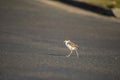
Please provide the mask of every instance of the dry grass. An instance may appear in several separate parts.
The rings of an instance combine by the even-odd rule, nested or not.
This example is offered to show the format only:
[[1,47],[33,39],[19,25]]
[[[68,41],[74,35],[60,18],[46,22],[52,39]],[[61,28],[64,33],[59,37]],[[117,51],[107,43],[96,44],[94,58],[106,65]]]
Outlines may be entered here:
[[120,0],[85,0],[90,3],[99,5],[105,7],[112,8],[116,7],[120,8]]

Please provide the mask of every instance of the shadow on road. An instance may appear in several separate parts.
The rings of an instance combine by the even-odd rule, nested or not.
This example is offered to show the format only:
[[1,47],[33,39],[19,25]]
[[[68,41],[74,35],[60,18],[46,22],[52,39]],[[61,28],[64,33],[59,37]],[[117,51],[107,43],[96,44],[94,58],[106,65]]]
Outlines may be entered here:
[[71,5],[77,7],[87,10],[93,12],[103,15],[108,16],[115,16],[112,11],[111,9],[104,8],[94,5],[83,2],[72,0],[57,0],[63,3]]
[[59,56],[63,57],[66,55],[61,54],[56,54],[50,53],[47,55],[54,56],[58,56],[61,57]]

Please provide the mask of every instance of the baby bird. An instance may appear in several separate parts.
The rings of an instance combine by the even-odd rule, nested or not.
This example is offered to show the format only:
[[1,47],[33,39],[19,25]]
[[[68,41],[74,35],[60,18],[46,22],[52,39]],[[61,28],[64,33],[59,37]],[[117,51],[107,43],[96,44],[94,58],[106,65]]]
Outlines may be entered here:
[[78,51],[77,50],[79,46],[69,40],[65,40],[65,42],[64,40],[65,44],[70,51],[71,51],[69,55],[66,55],[66,57],[70,57],[70,56],[73,52],[74,50],[76,53],[78,58],[79,56]]

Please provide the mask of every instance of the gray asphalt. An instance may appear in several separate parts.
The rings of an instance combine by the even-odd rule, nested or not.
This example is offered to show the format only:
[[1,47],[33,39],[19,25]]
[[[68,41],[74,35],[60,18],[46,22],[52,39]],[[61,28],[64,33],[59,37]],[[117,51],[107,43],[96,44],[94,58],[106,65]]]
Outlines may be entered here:
[[[120,23],[110,19],[106,19],[88,16],[71,13],[61,9],[39,2],[35,0],[0,0],[0,80],[120,80]],[[69,58],[65,57],[70,52],[65,46],[63,42],[65,39],[69,39],[74,42],[80,46],[79,51],[80,58],[76,58],[76,54],[72,54]]]

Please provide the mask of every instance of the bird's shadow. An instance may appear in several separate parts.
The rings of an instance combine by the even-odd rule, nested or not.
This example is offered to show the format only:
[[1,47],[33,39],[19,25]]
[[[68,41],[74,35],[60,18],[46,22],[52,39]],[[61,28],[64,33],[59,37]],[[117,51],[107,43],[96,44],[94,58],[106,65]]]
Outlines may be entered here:
[[67,56],[64,54],[60,54],[50,53],[47,55],[54,56]]
[[[65,56],[69,55],[69,53],[61,54],[50,53],[48,54],[47,55],[59,57],[67,57]],[[73,54],[69,57],[76,57],[76,54]]]

